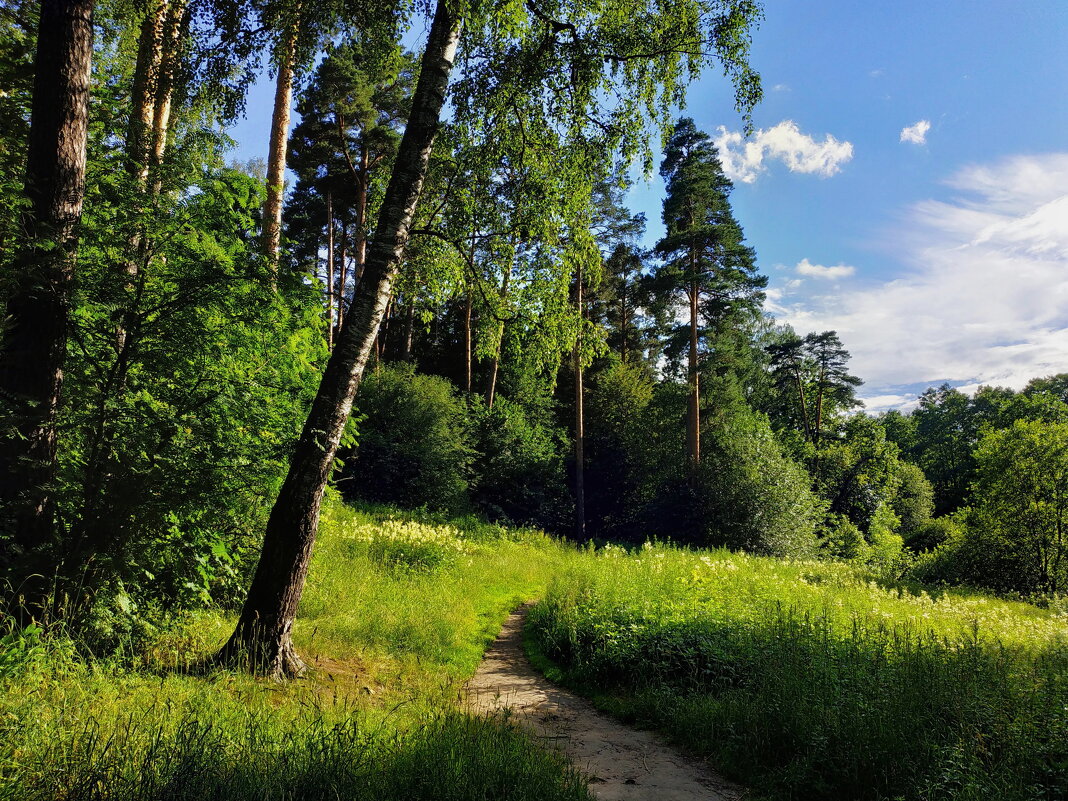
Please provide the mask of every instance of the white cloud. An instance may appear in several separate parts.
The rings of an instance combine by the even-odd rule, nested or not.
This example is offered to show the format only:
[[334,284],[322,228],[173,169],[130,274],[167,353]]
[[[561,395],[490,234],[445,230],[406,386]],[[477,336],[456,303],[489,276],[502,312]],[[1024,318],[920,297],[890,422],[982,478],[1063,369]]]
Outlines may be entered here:
[[926,144],[926,136],[931,127],[930,120],[923,119],[911,125],[901,129],[899,141],[905,143],[911,143],[921,145]]
[[895,247],[909,269],[895,279],[879,284],[850,286],[832,295],[808,296],[786,289],[773,301],[779,317],[799,331],[836,329],[853,355],[852,371],[866,380],[869,391],[878,397],[904,393],[905,386],[948,382],[969,385],[992,384],[1020,388],[1033,377],[1068,371],[1068,153],[1019,157],[960,170],[945,183],[963,195],[948,201],[928,200],[912,205],[906,216],[906,227],[894,234]]
[[840,171],[842,165],[853,157],[853,146],[850,142],[838,140],[828,133],[821,143],[801,132],[797,124],[789,120],[784,120],[772,128],[759,130],[746,140],[741,132],[729,131],[721,125],[714,140],[727,176],[736,181],[751,183],[767,169],[765,161],[780,160],[793,172],[816,174],[822,177],[829,177]]
[[890,394],[886,395],[879,395],[863,398],[864,411],[874,414],[891,410],[907,412],[919,405],[916,395],[906,394]]
[[785,83],[779,83],[772,86],[772,91],[779,92],[787,92],[792,91],[789,85]]
[[855,268],[852,266],[841,264],[834,266],[825,266],[811,263],[805,258],[796,265],[795,269],[798,274],[805,276],[824,279],[836,279],[848,277],[854,274]]

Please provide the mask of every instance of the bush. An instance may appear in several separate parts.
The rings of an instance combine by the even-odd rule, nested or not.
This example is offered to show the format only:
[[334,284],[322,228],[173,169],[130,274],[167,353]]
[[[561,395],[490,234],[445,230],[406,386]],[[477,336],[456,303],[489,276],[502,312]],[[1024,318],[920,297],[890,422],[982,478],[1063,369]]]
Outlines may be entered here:
[[492,408],[487,408],[477,397],[470,400],[470,414],[473,422],[476,476],[472,483],[472,501],[477,509],[492,519],[556,530],[566,527],[572,512],[571,500],[566,486],[563,454],[566,449],[564,434],[555,429],[539,422],[521,405],[498,395]]
[[457,398],[452,383],[443,378],[418,374],[411,365],[383,366],[366,375],[357,394],[352,428],[356,431],[357,443],[353,452],[343,458],[343,467],[337,482],[343,494],[351,498],[438,510],[462,511],[467,509],[472,456],[464,404]]
[[705,449],[699,472],[697,502],[702,517],[706,544],[770,555],[801,557],[814,553],[817,547],[815,526],[822,512],[821,506],[810,490],[807,472],[783,453],[765,417],[746,409],[733,414],[720,426],[712,430],[711,447]]

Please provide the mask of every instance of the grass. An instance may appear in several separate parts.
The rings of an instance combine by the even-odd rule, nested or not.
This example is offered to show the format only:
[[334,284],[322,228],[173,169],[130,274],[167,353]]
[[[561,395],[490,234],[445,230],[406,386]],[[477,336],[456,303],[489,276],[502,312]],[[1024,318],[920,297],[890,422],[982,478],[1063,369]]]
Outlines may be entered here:
[[329,498],[294,637],[312,672],[306,680],[280,685],[225,671],[198,677],[181,671],[218,647],[233,628],[233,617],[203,612],[159,635],[145,651],[105,660],[79,656],[71,642],[29,630],[0,638],[0,799],[324,799],[588,799],[588,790],[572,768],[504,720],[472,719],[458,705],[462,688],[509,611],[522,602],[543,598],[531,611],[528,637],[538,665],[630,721],[659,728],[754,789],[757,797],[780,799],[1067,799],[1068,791],[1068,618],[1064,612],[993,599],[979,594],[882,585],[845,564],[785,561],[653,545],[630,552],[616,547],[576,549],[535,532],[372,507],[353,509]]
[[556,664],[565,680],[626,719],[661,729],[770,799],[1062,799],[1068,797],[1068,615],[973,594],[882,586],[847,565],[773,560],[723,552],[700,553],[649,545],[632,553],[609,547],[559,577],[530,615],[533,645]]
[[510,531],[468,520],[444,528],[439,521],[382,509],[352,510],[331,499],[325,505],[320,538],[295,632],[297,647],[314,669],[308,679],[281,686],[227,671],[199,677],[180,671],[222,644],[235,621],[223,614],[201,614],[162,635],[140,658],[85,659],[62,639],[12,635],[0,648],[0,799],[335,799],[588,799],[585,783],[560,757],[542,749],[507,721],[470,718],[456,704],[463,682],[474,672],[485,646],[512,607],[539,594],[568,551],[537,532]]

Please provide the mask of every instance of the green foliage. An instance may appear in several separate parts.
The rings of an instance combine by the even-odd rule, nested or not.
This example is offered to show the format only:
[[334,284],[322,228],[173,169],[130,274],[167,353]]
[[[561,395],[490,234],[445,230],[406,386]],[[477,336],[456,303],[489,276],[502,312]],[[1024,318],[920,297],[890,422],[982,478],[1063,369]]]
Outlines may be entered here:
[[[60,456],[59,510],[70,525],[72,579],[121,616],[130,598],[129,616],[143,615],[150,604],[164,609],[232,601],[242,591],[243,572],[271,498],[282,477],[322,352],[308,290],[296,284],[275,290],[252,247],[263,184],[237,171],[190,165],[192,182],[157,199],[156,217],[139,235],[155,244],[138,266],[133,287],[123,265],[128,244],[114,234],[145,223],[126,217],[121,205],[129,188],[126,172],[93,172],[79,261],[80,278],[72,312],[72,340],[78,344],[68,358],[65,382],[68,403],[60,415],[65,444]],[[116,344],[119,320],[124,329],[121,348]],[[92,558],[86,575],[83,562]]]
[[931,519],[913,531],[905,541],[910,549],[917,552],[926,552],[937,548],[945,543],[958,540],[963,536],[964,525],[957,517],[966,518],[968,510],[961,510],[965,513],[952,516],[944,516]]
[[711,447],[706,447],[699,470],[696,502],[704,519],[707,532],[703,544],[743,550],[754,553],[796,557],[811,556],[816,550],[815,527],[823,510],[809,488],[809,479],[804,469],[783,453],[763,415],[742,409],[727,417],[711,430]]
[[893,510],[899,519],[901,536],[907,541],[917,537],[920,531],[931,522],[934,510],[934,492],[932,486],[918,466],[901,460],[897,467],[897,487],[892,503]]
[[969,517],[968,538],[976,549],[982,552],[986,563],[980,580],[984,585],[1027,592],[1032,591],[1059,592],[1068,587],[1068,424],[1018,420],[1011,427],[986,434],[976,451],[977,477],[973,493],[974,509]]
[[473,506],[492,519],[556,530],[563,529],[571,518],[571,503],[564,480],[563,452],[566,446],[563,434],[547,423],[540,422],[535,415],[519,404],[499,396],[490,409],[473,397],[469,407],[473,430],[473,446],[477,454],[474,464],[476,476],[471,495]]
[[557,663],[565,680],[629,721],[659,728],[753,788],[760,797],[850,799],[1056,799],[1068,788],[1064,746],[1068,737],[1063,708],[1068,699],[1068,661],[1062,617],[1029,606],[947,593],[936,596],[875,585],[864,573],[840,564],[780,561],[719,552],[701,554],[650,545],[628,554],[615,547],[588,554],[582,566],[559,577],[529,617],[539,649]]
[[358,443],[353,454],[346,458],[337,484],[348,497],[398,504],[410,508],[423,506],[439,510],[464,510],[467,505],[473,452],[470,447],[465,408],[448,380],[416,373],[411,365],[382,366],[366,376],[360,387],[355,403]]

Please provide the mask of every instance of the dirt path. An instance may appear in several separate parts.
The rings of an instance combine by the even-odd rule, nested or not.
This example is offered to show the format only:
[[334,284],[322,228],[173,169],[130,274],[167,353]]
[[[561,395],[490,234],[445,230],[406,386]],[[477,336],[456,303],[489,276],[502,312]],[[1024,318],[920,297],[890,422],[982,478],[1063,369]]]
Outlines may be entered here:
[[496,641],[489,648],[479,669],[468,685],[469,706],[476,712],[487,714],[507,709],[534,730],[537,736],[558,747],[589,777],[591,790],[596,798],[610,801],[738,801],[744,797],[743,791],[678,752],[653,733],[630,728],[600,713],[587,701],[551,683],[529,665],[522,648],[521,635],[526,610],[520,610],[509,617]]

